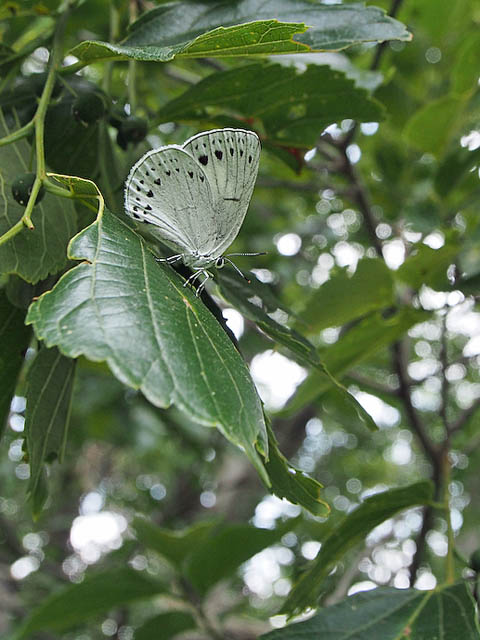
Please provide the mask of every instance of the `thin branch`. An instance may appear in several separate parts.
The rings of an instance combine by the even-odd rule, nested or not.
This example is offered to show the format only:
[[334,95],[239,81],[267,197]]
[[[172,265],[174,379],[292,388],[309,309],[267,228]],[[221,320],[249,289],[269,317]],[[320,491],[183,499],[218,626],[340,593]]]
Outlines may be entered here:
[[402,343],[396,341],[392,348],[393,360],[394,368],[398,378],[399,384],[399,395],[403,403],[408,421],[411,427],[421,444],[423,450],[434,468],[434,475],[436,480],[440,469],[439,451],[427,434],[425,427],[418,413],[413,405],[404,362],[404,357],[402,351]]
[[441,365],[441,403],[439,413],[442,419],[446,435],[450,434],[450,427],[447,415],[448,397],[449,383],[445,373],[448,366],[447,344],[446,335],[446,314],[445,312],[442,318],[441,341],[440,359]]
[[451,435],[461,430],[468,422],[480,407],[480,398],[477,398],[470,407],[460,414],[456,421],[451,424],[449,430],[449,434]]

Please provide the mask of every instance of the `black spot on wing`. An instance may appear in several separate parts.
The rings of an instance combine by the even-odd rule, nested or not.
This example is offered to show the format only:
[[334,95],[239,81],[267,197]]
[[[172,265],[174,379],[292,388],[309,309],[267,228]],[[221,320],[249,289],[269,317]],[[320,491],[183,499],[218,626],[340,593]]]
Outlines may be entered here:
[[234,151],[233,147],[231,147],[229,148],[230,154],[233,158],[234,152]]
[[154,183],[159,186],[161,185],[161,181],[160,178],[158,178],[154,180]]
[[219,150],[216,150],[215,152],[215,156],[216,156],[218,160],[222,160],[223,156],[223,152]]
[[150,190],[145,194],[150,198],[154,196],[152,195],[154,195],[152,190]]
[[206,155],[200,155],[198,159],[201,164],[205,166],[208,164],[208,156]]
[[189,177],[193,179],[193,175],[194,175],[192,171],[188,171],[188,173]]

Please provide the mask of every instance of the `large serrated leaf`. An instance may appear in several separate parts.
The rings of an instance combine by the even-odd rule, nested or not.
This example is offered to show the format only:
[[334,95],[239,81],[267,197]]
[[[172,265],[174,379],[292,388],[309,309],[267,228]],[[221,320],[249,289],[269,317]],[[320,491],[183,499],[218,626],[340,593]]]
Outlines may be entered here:
[[359,593],[334,606],[323,609],[309,620],[288,626],[261,636],[263,640],[317,640],[399,640],[478,640],[480,636],[475,605],[468,584],[461,582],[453,585],[442,586],[432,591],[420,591],[412,589],[398,589],[383,587],[371,591]]
[[[43,493],[41,485],[41,479],[45,463],[58,459],[62,463],[68,432],[75,366],[75,361],[65,357],[55,348],[49,349],[41,348],[28,372],[27,381],[27,402],[25,416],[25,430],[30,469],[30,478],[28,488],[28,492],[34,504],[41,508],[42,502],[36,495],[39,490]],[[33,514],[38,515],[38,507]]]
[[232,442],[244,450],[267,484],[268,479],[255,447],[266,453],[267,439],[261,404],[245,363],[222,329],[192,291],[183,287],[178,275],[170,268],[157,263],[141,237],[106,209],[96,221],[73,239],[69,248],[69,257],[85,261],[65,274],[51,291],[46,293],[31,305],[27,321],[33,325],[37,336],[49,346],[55,345],[68,357],[74,358],[82,354],[92,361],[106,361],[117,378],[129,386],[140,389],[155,406],[166,407],[174,403],[192,419],[207,426],[215,426]]
[[392,39],[409,40],[411,36],[402,24],[386,15],[384,11],[375,7],[367,7],[362,3],[329,6],[302,0],[240,0],[236,2],[200,2],[184,0],[160,6],[146,13],[132,25],[130,34],[120,45],[96,41],[86,41],[73,49],[72,54],[86,62],[109,58],[167,61],[177,56],[202,57],[273,54],[327,50],[339,50],[355,44],[366,42],[379,42]]
[[81,584],[70,585],[55,593],[30,612],[20,628],[14,636],[14,640],[33,637],[32,633],[38,631],[63,631],[83,622],[90,617],[106,612],[113,607],[120,606],[136,600],[152,597],[166,590],[163,585],[144,574],[129,568],[110,570],[87,577]]
[[324,127],[345,118],[361,121],[378,121],[383,119],[383,110],[379,102],[369,97],[367,91],[358,87],[346,75],[327,66],[309,65],[304,72],[298,72],[295,68],[277,64],[263,64],[259,63],[214,74],[195,85],[160,109],[157,118],[159,122],[184,120],[188,121],[202,116],[206,108],[217,107],[223,114],[226,108],[246,118],[255,118],[261,120],[269,140],[278,142],[284,145],[310,147],[315,144]]
[[[50,274],[56,273],[65,267],[67,261],[66,250],[68,242],[76,231],[76,213],[71,201],[46,193],[42,201],[34,206],[32,218],[35,228],[31,230],[26,228],[5,243],[0,245],[0,273],[17,275],[31,283],[44,279]],[[24,208],[13,199],[11,192],[12,182],[20,175],[30,171],[28,164],[31,153],[30,147],[24,139],[3,147],[0,156],[0,235],[4,234],[18,222],[24,213]],[[11,132],[0,110],[0,137]]]
[[290,593],[282,609],[286,613],[292,614],[316,604],[317,599],[323,588],[322,582],[332,568],[347,551],[361,542],[368,533],[377,526],[400,511],[413,506],[427,504],[432,500],[433,492],[433,486],[431,482],[424,481],[407,486],[385,491],[367,498],[362,504],[343,518],[339,525],[332,529],[322,543],[320,550],[311,567],[303,574]]
[[14,392],[19,373],[24,361],[24,355],[31,338],[31,329],[24,324],[25,312],[11,305],[4,292],[0,290],[0,339],[2,346],[0,353],[0,439],[3,433],[8,416],[12,397]]

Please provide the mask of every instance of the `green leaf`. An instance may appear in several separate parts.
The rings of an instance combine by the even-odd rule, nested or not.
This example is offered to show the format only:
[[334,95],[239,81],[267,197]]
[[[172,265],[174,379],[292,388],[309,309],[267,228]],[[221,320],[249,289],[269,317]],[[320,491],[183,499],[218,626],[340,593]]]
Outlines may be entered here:
[[473,91],[477,85],[478,77],[478,63],[480,47],[480,35],[476,32],[471,34],[463,43],[460,49],[455,56],[455,62],[452,72],[452,87],[454,92],[458,94],[463,94]]
[[433,498],[433,486],[431,482],[424,481],[403,487],[388,490],[366,498],[362,504],[345,516],[339,524],[331,530],[323,541],[320,550],[311,566],[301,577],[290,593],[281,611],[291,614],[302,611],[309,606],[314,606],[323,588],[322,582],[333,567],[347,551],[362,541],[367,534],[377,526],[400,511],[414,506],[428,504]]
[[447,269],[454,261],[460,249],[459,245],[454,237],[445,243],[441,248],[434,249],[422,243],[418,243],[415,250],[405,261],[396,272],[397,278],[417,291],[424,284],[432,288],[440,290],[449,290],[451,286],[447,277]]
[[270,142],[276,141],[287,146],[310,147],[315,144],[324,127],[347,117],[361,121],[378,121],[383,119],[383,110],[380,104],[369,96],[366,90],[356,87],[354,82],[341,72],[334,70],[327,66],[309,65],[303,73],[285,65],[260,63],[213,74],[198,83],[164,106],[158,114],[158,122],[177,121],[190,121],[205,116],[207,107],[212,118],[210,107],[217,107],[223,115],[226,108],[245,118],[260,119]]
[[313,293],[306,303],[304,310],[300,314],[301,318],[312,332],[317,332],[327,327],[334,327],[341,326],[350,321],[377,309],[385,308],[392,304],[394,299],[393,280],[392,273],[383,260],[377,259],[364,259],[359,261],[357,268],[354,274],[350,277],[344,269],[332,276],[329,280]]
[[[348,331],[334,344],[319,354],[327,370],[336,378],[340,378],[348,371],[375,353],[397,340],[412,326],[425,320],[430,314],[411,308],[404,308],[395,314],[385,318],[380,314],[373,314],[357,324]],[[318,371],[314,371],[298,388],[295,394],[284,409],[278,413],[288,415],[300,409],[318,397],[330,387],[332,382],[328,376]]]
[[141,237],[107,210],[72,240],[68,251],[71,259],[84,259],[83,263],[63,275],[52,291],[46,293],[31,305],[27,321],[33,325],[37,336],[49,346],[55,345],[68,357],[75,358],[82,354],[92,361],[106,361],[117,378],[125,384],[142,391],[149,401],[160,407],[167,407],[173,403],[194,421],[207,426],[215,426],[232,442],[243,449],[268,485],[268,479],[255,447],[266,453],[266,432],[261,404],[245,363],[222,329],[191,290],[183,287],[178,275],[168,267],[156,262]]
[[149,619],[135,630],[133,640],[167,640],[184,631],[197,628],[196,622],[193,616],[189,613],[182,611],[169,611],[171,612],[162,613]]
[[370,591],[358,593],[335,605],[324,609],[308,620],[276,630],[261,636],[263,640],[303,640],[328,638],[328,640],[432,640],[476,640],[480,637],[475,606],[468,584],[461,582],[456,584],[443,586],[431,591],[420,591],[413,589],[398,589],[387,587],[381,587]]
[[13,306],[7,298],[4,292],[0,290],[0,341],[2,345],[0,352],[0,439],[3,433],[9,413],[12,398],[24,359],[24,355],[31,339],[31,329],[24,324],[25,312]]
[[445,149],[460,123],[460,118],[464,105],[464,100],[454,96],[446,96],[428,103],[420,109],[407,121],[404,131],[404,136],[411,145],[425,152],[429,152],[438,157],[442,156]]
[[438,168],[434,182],[435,188],[438,194],[443,197],[447,196],[457,185],[466,176],[470,173],[473,168],[478,166],[480,162],[480,148],[471,151],[466,148],[458,148],[447,155]]
[[217,2],[196,2],[192,1],[173,2],[157,7],[141,16],[131,27],[129,36],[119,45],[96,41],[86,41],[74,48],[71,53],[87,63],[97,60],[114,58],[121,59],[130,58],[165,62],[177,56],[194,57],[251,55],[308,51],[337,50],[365,42],[379,42],[392,39],[409,40],[411,36],[403,25],[375,7],[365,7],[363,3],[327,6],[302,0],[291,2],[284,0],[240,0],[235,3],[225,1]]
[[40,631],[55,631],[60,632],[82,623],[90,617],[107,612],[113,607],[117,607],[139,599],[150,598],[165,591],[165,587],[161,584],[144,574],[129,568],[111,569],[88,577],[81,583],[67,586],[51,596],[31,611],[14,637],[14,640],[30,637],[33,632]]
[[[268,302],[275,310],[279,305],[272,305],[273,301],[268,288],[255,279],[248,285],[227,271],[222,273],[220,277],[220,289],[223,295],[248,318],[257,324],[259,328],[275,341],[289,348],[303,364],[312,366],[335,386],[347,402],[353,405],[361,421],[371,430],[376,430],[376,425],[371,417],[349,391],[335,379],[322,362],[315,348],[309,341],[296,331],[278,323],[267,314],[268,305],[264,303],[263,299],[266,294]],[[283,468],[277,453],[275,469],[277,473]],[[255,300],[251,302],[253,293]]]
[[[68,242],[76,231],[76,213],[71,202],[46,193],[42,201],[34,206],[32,218],[35,227],[32,231],[26,228],[5,243],[0,245],[0,273],[7,274],[14,273],[32,284],[63,269],[67,262],[66,250]],[[19,221],[25,209],[15,201],[11,193],[11,185],[15,178],[29,170],[28,164],[31,153],[30,147],[24,139],[1,148],[0,157],[0,235],[4,234]],[[8,134],[12,131],[8,126],[0,110],[0,137]]]
[[[36,495],[44,468],[45,464],[54,460],[63,461],[68,432],[75,366],[75,361],[62,355],[56,348],[49,349],[41,348],[28,372],[27,379],[27,402],[25,416],[25,430],[30,469],[30,478],[28,486],[28,492],[35,505],[41,508],[42,502]],[[39,515],[37,510],[34,515]]]
[[237,569],[245,562],[264,549],[276,543],[297,524],[297,520],[292,518],[272,529],[262,529],[246,524],[222,525],[213,531],[203,539],[187,559],[186,568],[186,575],[196,590],[203,596],[216,584],[221,580],[232,576]]
[[269,288],[261,282],[251,273],[251,283],[246,282],[238,277],[232,270],[224,269],[218,273],[218,284],[221,295],[244,315],[252,321],[267,335],[275,341],[286,347],[300,359],[304,364],[318,364],[318,357],[314,345],[296,331],[285,325],[280,324],[268,315],[281,307]]
[[144,546],[157,552],[165,558],[181,572],[187,558],[193,551],[205,538],[218,523],[213,521],[200,522],[189,528],[179,531],[174,531],[160,527],[143,518],[135,518],[133,525],[137,538]]
[[301,506],[316,516],[326,517],[330,512],[330,506],[320,497],[323,485],[307,474],[290,464],[280,451],[274,433],[268,424],[267,426],[269,441],[269,458],[265,465],[267,472],[272,483],[272,491],[277,497],[286,499],[293,503]]

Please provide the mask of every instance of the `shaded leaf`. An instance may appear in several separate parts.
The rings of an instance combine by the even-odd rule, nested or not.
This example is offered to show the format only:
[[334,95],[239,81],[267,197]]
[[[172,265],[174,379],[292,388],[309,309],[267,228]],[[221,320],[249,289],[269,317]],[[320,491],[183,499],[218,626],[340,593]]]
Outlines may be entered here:
[[43,503],[39,495],[46,496],[42,486],[37,496],[37,492],[45,464],[57,459],[62,463],[64,455],[68,433],[75,366],[75,361],[62,355],[56,348],[49,349],[41,348],[28,372],[27,383],[25,422],[25,431],[30,471],[30,478],[27,491],[36,507],[34,515],[37,515]]
[[[372,418],[356,399],[331,373],[320,358],[314,346],[301,334],[285,325],[281,325],[267,314],[267,305],[263,304],[263,295],[270,290],[255,279],[249,285],[233,275],[223,272],[220,277],[220,289],[225,298],[256,324],[267,335],[275,341],[287,347],[296,355],[300,362],[312,366],[332,384],[336,387],[345,400],[353,406],[361,421],[371,430],[376,430],[376,426]],[[282,468],[282,464],[278,465],[280,461],[277,454],[276,459],[277,464],[275,468],[277,472]],[[269,304],[273,303],[270,297]],[[284,486],[281,491],[285,490]]]
[[337,327],[376,309],[385,308],[392,304],[394,299],[393,280],[392,273],[383,260],[377,259],[364,259],[359,261],[355,273],[350,277],[344,269],[335,274],[319,288],[312,293],[300,315],[302,320],[307,323],[310,330],[316,332],[328,327]]
[[195,421],[208,426],[215,426],[232,442],[244,450],[267,484],[268,480],[254,445],[266,448],[266,434],[261,404],[245,363],[221,328],[191,290],[184,288],[177,274],[167,266],[157,263],[140,236],[107,210],[96,221],[72,240],[69,248],[70,258],[86,260],[65,274],[51,291],[46,293],[31,305],[27,321],[34,325],[35,333],[49,346],[57,345],[61,352],[73,359],[81,354],[94,361],[107,361],[114,375],[122,382],[141,391],[155,406],[166,407],[173,403]]
[[199,544],[188,558],[186,564],[186,575],[196,590],[202,595],[221,580],[232,576],[241,565],[259,552],[277,542],[297,524],[297,519],[290,519],[272,529],[262,529],[246,524],[223,525],[211,531]]
[[436,156],[441,156],[459,123],[464,103],[463,99],[452,96],[446,96],[433,101],[429,102],[415,113],[408,121],[405,126],[404,135],[411,145],[423,151],[429,152]]
[[222,114],[226,108],[246,118],[256,118],[262,121],[268,138],[285,145],[308,147],[314,145],[324,127],[347,117],[361,121],[377,121],[383,119],[383,110],[379,102],[369,97],[365,90],[357,87],[346,75],[327,66],[309,65],[303,73],[290,66],[260,63],[213,74],[198,83],[164,106],[158,114],[158,122],[190,120],[205,116],[206,107],[218,107]]
[[236,2],[197,2],[192,0],[170,3],[157,7],[141,16],[131,27],[130,35],[119,45],[95,41],[87,41],[74,48],[71,53],[80,59],[89,62],[100,59],[131,57],[140,60],[168,61],[177,56],[193,57],[287,53],[315,50],[337,50],[364,42],[379,42],[392,39],[409,40],[411,36],[403,25],[375,7],[366,7],[362,3],[327,6],[300,0],[293,2],[285,0],[240,0]]
[[210,532],[217,525],[217,521],[212,521],[200,522],[187,529],[179,531],[174,531],[160,527],[150,521],[143,518],[135,518],[133,525],[137,538],[144,546],[155,551],[171,562],[180,572],[187,558],[193,551],[205,538]]
[[471,151],[466,148],[459,148],[448,154],[440,165],[435,176],[434,185],[437,192],[442,197],[447,196],[470,171],[480,163],[480,148]]
[[474,90],[478,80],[478,66],[480,46],[480,35],[476,32],[471,34],[462,44],[455,57],[455,63],[452,72],[452,79],[453,91],[458,94],[469,92]]
[[[344,334],[336,343],[321,351],[320,356],[325,366],[330,373],[337,378],[341,378],[347,371],[377,352],[397,340],[412,326],[423,321],[430,315],[426,312],[410,308],[404,308],[395,314],[385,318],[379,314],[373,314],[357,324]],[[300,409],[326,391],[332,384],[331,379],[319,371],[314,371],[297,389],[295,394],[279,414],[289,414]]]
[[139,599],[149,598],[166,591],[163,585],[144,574],[129,568],[122,568],[107,571],[86,577],[82,583],[67,586],[43,601],[41,605],[31,611],[14,637],[14,640],[29,637],[34,631],[62,631],[82,623],[88,618],[108,611],[113,607],[117,607]]
[[446,242],[441,248],[434,249],[422,243],[418,244],[415,250],[405,261],[396,272],[397,278],[404,282],[417,291],[422,285],[426,285],[432,288],[442,290],[450,290],[450,284],[447,277],[447,268],[454,262],[455,258],[459,251],[459,246],[453,237],[451,240]]
[[337,526],[330,530],[326,538],[322,540],[322,545],[318,554],[309,569],[303,574],[290,593],[281,611],[291,614],[302,611],[309,606],[314,606],[323,588],[322,582],[332,568],[348,550],[362,541],[367,534],[377,526],[400,511],[410,507],[427,504],[433,499],[433,486],[431,482],[425,481],[402,487],[388,490],[366,498],[362,504],[345,516]]
[[323,485],[309,475],[290,464],[280,451],[274,433],[268,424],[267,429],[269,437],[269,458],[265,465],[267,472],[272,483],[273,491],[277,497],[286,499],[306,509],[315,516],[328,516],[330,509],[329,505],[321,498],[321,492]]
[[24,361],[24,355],[31,338],[31,329],[24,324],[25,312],[11,304],[3,291],[0,291],[0,338],[2,346],[0,350],[0,439],[3,433],[9,413],[12,398],[20,371]]
[[260,636],[266,640],[304,640],[326,638],[330,640],[398,640],[422,640],[438,638],[444,640],[476,640],[480,637],[474,602],[467,584],[462,582],[452,585],[443,586],[431,591],[420,591],[413,589],[396,589],[388,587],[381,587],[370,591],[358,593],[335,605],[324,609],[308,620]]
[[186,630],[196,628],[196,622],[193,616],[189,613],[182,611],[169,611],[171,612],[162,613],[149,619],[135,630],[133,640],[167,640],[180,633]]
[[[35,227],[32,231],[26,228],[5,243],[0,245],[0,273],[18,275],[29,282],[34,283],[63,269],[67,262],[66,248],[68,242],[76,231],[76,213],[71,202],[46,193],[42,201],[34,206],[32,218]],[[0,156],[0,235],[4,234],[18,222],[24,213],[24,208],[15,201],[11,193],[11,185],[18,176],[29,171],[30,147],[25,140],[20,140],[2,148]],[[0,110],[0,137],[9,134],[11,130]]]

